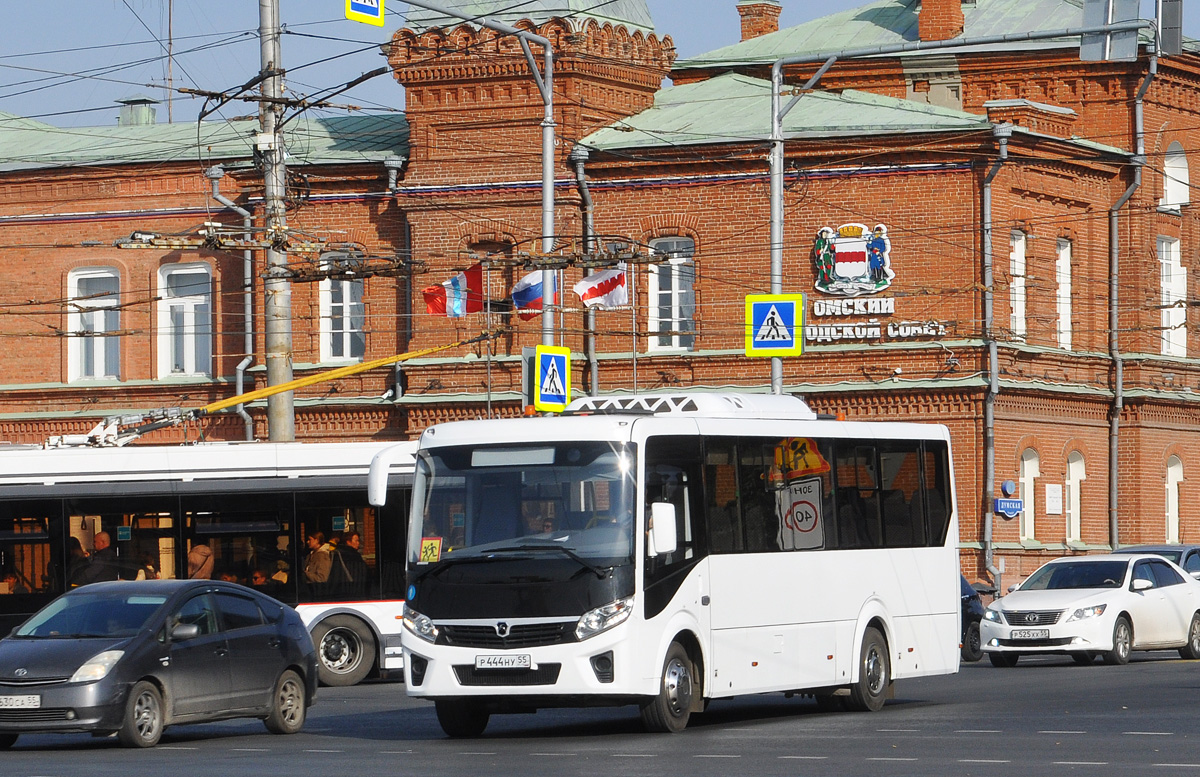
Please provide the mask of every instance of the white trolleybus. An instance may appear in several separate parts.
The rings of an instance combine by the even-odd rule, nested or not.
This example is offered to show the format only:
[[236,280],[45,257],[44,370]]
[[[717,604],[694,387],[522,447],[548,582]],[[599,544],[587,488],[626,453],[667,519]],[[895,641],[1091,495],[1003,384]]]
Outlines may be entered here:
[[[0,632],[4,633],[66,589],[102,579],[218,577],[253,586],[297,608],[318,645],[320,678],[328,685],[351,685],[376,670],[399,670],[403,662],[400,645],[406,517],[415,443],[202,443],[197,445],[55,448],[8,446],[0,448]],[[377,509],[366,502],[367,475],[372,457],[385,448],[398,458],[388,481],[395,503]],[[341,542],[323,574],[314,563],[311,581],[305,577],[311,538]]]
[[[530,712],[543,707],[636,704],[649,731],[678,732],[712,700],[743,694],[782,692],[813,696],[822,707],[879,710],[896,679],[957,672],[959,659],[960,615],[956,512],[948,431],[942,425],[844,421],[818,416],[796,396],[697,394],[587,398],[572,403],[561,417],[457,422],[431,427],[420,438],[411,499],[403,647],[408,694],[434,700],[440,725],[450,737],[478,736],[494,713]],[[372,462],[370,501],[390,505],[387,452]]]

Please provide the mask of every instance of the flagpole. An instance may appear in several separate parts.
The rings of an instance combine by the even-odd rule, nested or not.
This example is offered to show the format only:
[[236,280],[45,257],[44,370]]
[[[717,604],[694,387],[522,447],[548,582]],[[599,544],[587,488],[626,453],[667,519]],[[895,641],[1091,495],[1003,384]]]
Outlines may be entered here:
[[[492,364],[490,343],[485,343],[486,354],[486,399],[487,417],[492,419],[492,400],[491,389],[492,385],[491,372],[491,368]],[[485,316],[487,324],[487,331],[492,331],[491,302],[491,282],[490,263],[485,268],[487,296],[486,299],[486,311]]]
[[638,320],[636,306],[636,270],[639,265],[631,263],[628,267],[630,290],[630,303],[632,319],[632,364],[633,392],[636,396],[638,390],[637,381],[637,324]]

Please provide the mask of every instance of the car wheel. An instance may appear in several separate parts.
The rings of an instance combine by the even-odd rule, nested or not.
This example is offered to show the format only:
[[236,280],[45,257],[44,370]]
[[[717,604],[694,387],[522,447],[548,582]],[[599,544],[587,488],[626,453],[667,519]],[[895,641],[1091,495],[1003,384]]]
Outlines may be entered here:
[[359,619],[352,616],[340,615],[325,619],[313,629],[313,638],[318,654],[318,676],[321,683],[328,686],[342,687],[356,685],[369,674],[375,663],[376,643],[374,635],[369,627]]
[[1123,665],[1128,663],[1132,646],[1132,628],[1128,619],[1124,616],[1119,616],[1114,626],[1113,637],[1113,648],[1103,654],[1104,662],[1111,665]]
[[851,686],[848,708],[855,711],[877,711],[882,708],[891,682],[889,657],[886,643],[881,633],[873,627],[865,629],[859,664],[859,680]]
[[0,750],[5,750],[11,748],[17,740],[19,735],[10,733],[11,734],[0,734]]
[[1179,651],[1182,658],[1195,660],[1200,659],[1200,613],[1196,613],[1192,619],[1188,630],[1187,643]]
[[1079,665],[1091,665],[1094,661],[1094,654],[1087,652],[1080,652],[1078,653],[1072,653],[1071,657],[1074,662]]
[[306,687],[300,676],[294,670],[285,670],[277,682],[272,696],[270,712],[264,722],[269,732],[277,734],[293,734],[299,732],[304,725],[307,710]]
[[988,658],[993,666],[999,668],[1011,668],[1017,665],[1019,658],[1019,654],[1009,653],[989,653]]
[[961,657],[963,661],[970,662],[977,662],[981,660],[983,656],[981,644],[980,628],[978,622],[972,622],[968,626],[964,636],[961,651]]
[[683,646],[673,641],[665,655],[658,695],[641,707],[641,718],[646,730],[657,733],[676,733],[685,729],[689,720],[696,688],[691,660]]
[[146,748],[155,746],[160,740],[164,726],[164,710],[161,693],[153,683],[146,681],[139,681],[131,689],[125,707],[125,711],[121,726],[117,733],[121,743],[128,747]]
[[489,722],[490,714],[479,702],[468,700],[436,700],[435,705],[436,715],[444,732],[451,738],[475,738],[481,735]]

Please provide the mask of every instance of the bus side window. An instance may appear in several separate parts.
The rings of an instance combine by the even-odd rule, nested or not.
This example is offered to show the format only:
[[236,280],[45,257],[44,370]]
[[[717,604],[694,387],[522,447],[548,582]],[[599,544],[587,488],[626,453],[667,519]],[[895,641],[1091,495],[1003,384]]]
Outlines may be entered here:
[[713,437],[707,440],[704,470],[705,510],[709,551],[715,554],[735,553],[742,549],[741,541],[742,531],[738,499],[737,472],[733,463],[736,459],[736,448],[733,439]]

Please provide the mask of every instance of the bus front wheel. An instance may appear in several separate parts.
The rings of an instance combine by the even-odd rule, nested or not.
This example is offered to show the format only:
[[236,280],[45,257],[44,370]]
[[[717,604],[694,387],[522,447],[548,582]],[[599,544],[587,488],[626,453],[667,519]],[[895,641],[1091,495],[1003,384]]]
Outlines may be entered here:
[[641,707],[641,717],[644,725],[648,731],[658,733],[678,733],[686,728],[693,704],[693,693],[697,690],[693,678],[693,665],[685,649],[677,642],[673,642],[667,652],[664,662],[658,695]]
[[860,656],[858,681],[852,685],[849,700],[849,708],[856,711],[877,711],[882,708],[891,682],[889,655],[885,639],[877,629],[870,627],[865,630]]
[[435,701],[435,709],[438,720],[444,732],[451,738],[475,738],[481,735],[489,722],[490,714],[479,702],[461,699],[441,699]]
[[376,641],[371,629],[358,618],[345,615],[335,615],[322,621],[314,627],[312,637],[317,648],[319,681],[324,685],[338,687],[351,686],[357,684],[369,674],[375,663]]

